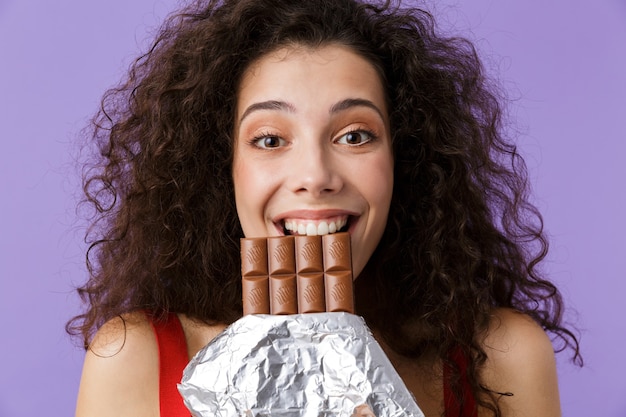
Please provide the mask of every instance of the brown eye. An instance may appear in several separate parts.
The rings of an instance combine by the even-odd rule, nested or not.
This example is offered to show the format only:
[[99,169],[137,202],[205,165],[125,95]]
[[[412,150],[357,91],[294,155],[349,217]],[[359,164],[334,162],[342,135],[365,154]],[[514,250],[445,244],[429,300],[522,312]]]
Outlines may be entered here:
[[351,131],[341,136],[337,141],[337,143],[348,145],[356,146],[364,144],[371,141],[375,139],[374,135],[366,131]]
[[269,148],[271,148],[279,146],[280,143],[278,138],[276,137],[270,136],[272,137],[267,137],[263,139],[263,146]]
[[357,144],[361,142],[362,138],[361,139],[361,134],[356,132],[351,132],[346,135],[346,143],[351,144]]
[[265,136],[255,140],[255,145],[260,148],[264,149],[268,149],[277,148],[286,144],[286,141],[277,136]]

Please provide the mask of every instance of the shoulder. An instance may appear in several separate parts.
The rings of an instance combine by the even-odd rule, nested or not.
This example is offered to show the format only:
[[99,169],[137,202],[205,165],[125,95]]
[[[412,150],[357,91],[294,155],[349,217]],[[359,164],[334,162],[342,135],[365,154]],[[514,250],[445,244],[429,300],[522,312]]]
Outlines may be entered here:
[[83,369],[77,403],[76,416],[159,416],[158,383],[159,368],[158,349],[151,324],[143,312],[137,312],[113,319],[103,325],[96,334],[86,354]]
[[481,380],[486,387],[501,397],[498,403],[502,409],[503,416],[510,417],[532,416],[536,417],[560,415],[559,397],[554,350],[550,339],[543,329],[531,317],[510,309],[497,309],[493,313],[483,344],[483,348],[487,356],[487,360],[481,372]]

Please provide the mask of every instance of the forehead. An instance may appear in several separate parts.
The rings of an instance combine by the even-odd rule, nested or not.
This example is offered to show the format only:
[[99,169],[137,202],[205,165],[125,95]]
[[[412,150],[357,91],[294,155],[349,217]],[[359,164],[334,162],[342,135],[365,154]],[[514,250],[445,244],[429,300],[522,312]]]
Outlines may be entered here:
[[315,48],[298,45],[284,47],[263,56],[252,63],[244,73],[238,89],[238,116],[243,109],[252,102],[264,100],[297,98],[303,96],[314,97],[318,104],[327,101],[331,102],[341,96],[356,96],[373,101],[386,111],[384,90],[381,78],[375,66],[366,59],[349,47],[336,44],[331,44]]

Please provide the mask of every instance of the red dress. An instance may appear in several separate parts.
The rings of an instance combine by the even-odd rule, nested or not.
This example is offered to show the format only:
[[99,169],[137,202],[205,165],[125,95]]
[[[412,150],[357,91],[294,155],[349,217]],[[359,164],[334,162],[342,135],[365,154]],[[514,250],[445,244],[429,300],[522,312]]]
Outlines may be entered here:
[[177,389],[177,384],[181,381],[184,368],[185,368],[189,361],[186,340],[179,318],[176,314],[170,313],[165,321],[156,321],[148,316],[154,330],[157,342],[159,354],[159,383],[160,417],[189,417],[191,414],[184,404],[182,398]]
[[[160,416],[165,417],[189,417],[190,413],[185,406],[176,386],[181,381],[183,370],[189,361],[185,336],[177,314],[171,313],[165,321],[154,321],[149,317],[156,336],[159,353],[159,372],[160,378],[159,382]],[[463,377],[463,393],[466,400],[462,408],[453,395],[448,385],[444,384],[445,417],[476,417],[477,413],[473,396],[468,381]],[[464,376],[467,366],[466,361],[462,355],[455,355],[453,358],[459,366]],[[444,369],[444,381],[447,380],[447,373]]]

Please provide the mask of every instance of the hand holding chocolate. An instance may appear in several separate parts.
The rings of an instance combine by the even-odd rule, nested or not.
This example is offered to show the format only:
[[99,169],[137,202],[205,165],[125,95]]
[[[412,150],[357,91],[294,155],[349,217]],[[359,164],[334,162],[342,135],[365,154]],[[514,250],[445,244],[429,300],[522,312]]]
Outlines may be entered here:
[[196,354],[185,370],[179,389],[189,410],[197,417],[386,417],[424,417],[412,396],[365,324],[364,320],[356,315],[342,312],[332,312],[288,315],[247,315],[234,323]]
[[363,319],[354,315],[350,238],[348,232],[320,236],[290,236],[241,239],[243,318],[234,323],[199,352],[186,368],[179,389],[187,406],[194,416],[247,417],[374,417],[423,417],[421,410],[366,325]]

